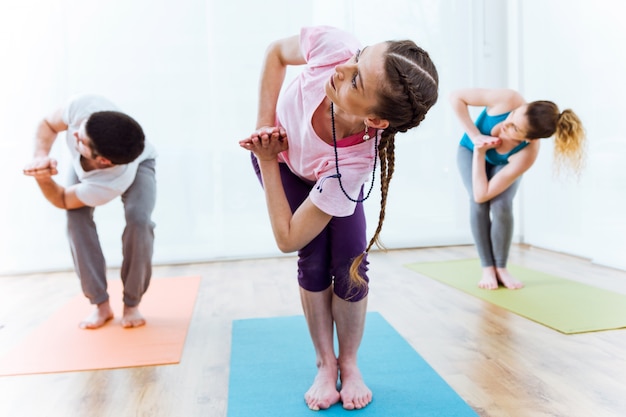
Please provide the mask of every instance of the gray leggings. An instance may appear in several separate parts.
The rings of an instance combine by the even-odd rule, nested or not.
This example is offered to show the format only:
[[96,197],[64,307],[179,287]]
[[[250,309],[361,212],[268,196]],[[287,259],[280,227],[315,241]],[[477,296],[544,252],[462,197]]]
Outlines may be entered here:
[[[138,305],[149,284],[152,272],[151,265],[152,261],[155,224],[150,219],[155,206],[156,196],[155,159],[147,159],[139,165],[135,180],[121,197],[124,207],[126,224],[122,237],[122,245],[123,261],[121,269],[121,278],[124,286],[123,301],[126,306],[133,307]],[[108,300],[106,272],[106,265],[93,217],[95,207],[87,206],[67,211],[67,219],[68,235],[76,272],[80,279],[83,292],[92,304],[99,304]],[[74,176],[73,180],[77,183],[78,179]]]
[[[506,267],[513,234],[514,223],[513,212],[513,201],[521,181],[521,176],[507,189],[489,201],[482,203],[476,203],[473,198],[472,175],[472,168],[473,152],[463,146],[459,146],[457,154],[457,163],[464,184],[469,194],[470,206],[470,223],[473,236],[483,268],[493,266],[501,268]],[[494,165],[486,163],[487,176],[490,180],[505,165]]]

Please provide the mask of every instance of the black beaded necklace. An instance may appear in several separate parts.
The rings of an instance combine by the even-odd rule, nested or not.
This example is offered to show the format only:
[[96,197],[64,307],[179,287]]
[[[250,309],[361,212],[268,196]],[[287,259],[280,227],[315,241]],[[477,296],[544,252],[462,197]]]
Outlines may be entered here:
[[375,134],[374,159],[374,165],[372,173],[372,178],[369,190],[364,198],[360,199],[355,199],[349,196],[345,190],[342,183],[339,168],[337,145],[335,126],[334,109],[332,101],[330,105],[332,128],[332,133],[334,150],[336,166],[336,176],[339,182],[340,188],[344,194],[349,200],[353,202],[360,203],[366,200],[370,195],[374,186],[377,159],[376,154],[378,147],[378,133]]

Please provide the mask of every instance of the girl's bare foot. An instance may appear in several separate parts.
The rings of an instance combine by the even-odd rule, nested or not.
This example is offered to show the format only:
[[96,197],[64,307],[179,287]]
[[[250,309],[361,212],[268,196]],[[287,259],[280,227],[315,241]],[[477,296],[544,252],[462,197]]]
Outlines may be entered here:
[[343,408],[348,410],[361,409],[367,406],[372,400],[372,392],[364,383],[361,373],[356,365],[351,366],[341,366],[341,387],[340,396],[343,404]]
[[496,268],[498,281],[502,283],[506,288],[511,289],[521,289],[524,285],[523,283],[515,278],[510,274],[506,268]]
[[338,370],[336,366],[334,367],[320,367],[312,385],[305,394],[305,401],[310,410],[315,410],[326,409],[336,403],[340,400],[340,395],[337,389]]
[[96,306],[96,308],[89,316],[79,323],[79,327],[82,329],[96,329],[101,327],[114,317],[114,315],[108,300]]
[[482,277],[478,284],[479,288],[493,290],[498,288],[498,280],[495,267],[483,267]]
[[138,306],[130,307],[125,305],[124,307],[123,316],[121,322],[122,327],[127,328],[131,328],[138,327],[142,326],[146,324],[146,322],[144,318],[139,311]]

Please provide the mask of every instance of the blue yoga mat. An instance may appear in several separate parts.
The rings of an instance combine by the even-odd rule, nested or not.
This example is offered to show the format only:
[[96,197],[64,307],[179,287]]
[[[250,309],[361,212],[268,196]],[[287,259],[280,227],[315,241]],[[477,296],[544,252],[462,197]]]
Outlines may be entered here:
[[362,410],[350,411],[344,410],[339,402],[327,410],[312,411],[307,408],[303,397],[316,375],[315,356],[304,316],[237,320],[233,322],[228,407],[227,417],[251,417],[348,416],[372,416],[475,417],[479,416],[454,391],[390,325],[379,313],[371,312],[367,314],[365,332],[359,353],[359,363],[364,379],[373,393],[373,402]]

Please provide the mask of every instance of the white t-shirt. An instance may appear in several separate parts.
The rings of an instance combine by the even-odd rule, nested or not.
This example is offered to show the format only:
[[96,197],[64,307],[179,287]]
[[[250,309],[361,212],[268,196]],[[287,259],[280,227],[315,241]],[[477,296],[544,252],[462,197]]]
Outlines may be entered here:
[[[309,195],[314,205],[326,213],[338,217],[344,217],[354,214],[356,203],[346,197],[340,187],[336,174],[335,152],[332,145],[325,142],[316,134],[311,122],[313,114],[325,98],[324,86],[330,78],[336,65],[343,63],[350,59],[360,46],[357,40],[348,33],[332,27],[320,26],[303,28],[300,34],[301,51],[307,62],[306,67],[286,88],[279,98],[277,106],[277,124],[286,129],[289,149],[279,155],[279,161],[284,162],[289,166],[290,170],[300,177],[316,183]],[[374,162],[377,157],[374,139],[354,145],[337,149],[342,186],[351,198],[356,199],[363,184],[371,178]]]
[[62,120],[68,125],[66,140],[70,153],[74,170],[80,182],[76,189],[76,197],[86,205],[93,207],[104,204],[123,194],[134,181],[139,164],[147,159],[156,158],[156,151],[153,145],[146,140],[144,149],[138,158],[128,164],[117,165],[107,168],[84,171],[82,167],[74,133],[79,129],[82,122],[95,112],[102,111],[120,111],[113,103],[104,97],[96,95],[79,95],[71,98],[63,111]]

